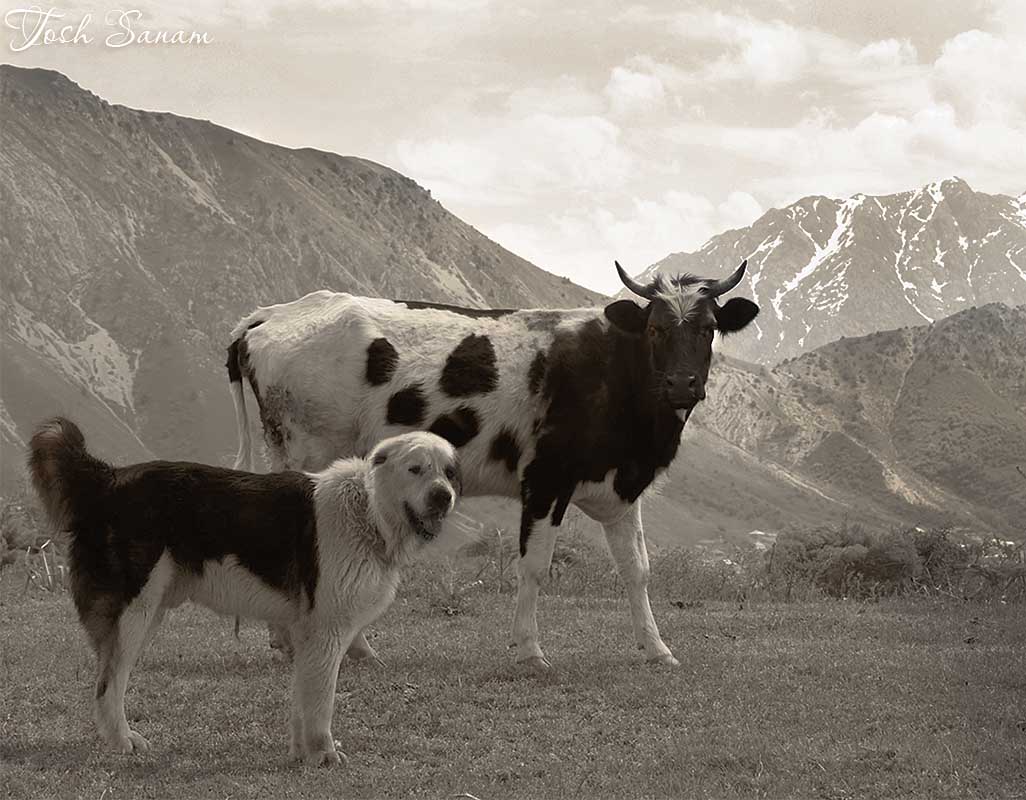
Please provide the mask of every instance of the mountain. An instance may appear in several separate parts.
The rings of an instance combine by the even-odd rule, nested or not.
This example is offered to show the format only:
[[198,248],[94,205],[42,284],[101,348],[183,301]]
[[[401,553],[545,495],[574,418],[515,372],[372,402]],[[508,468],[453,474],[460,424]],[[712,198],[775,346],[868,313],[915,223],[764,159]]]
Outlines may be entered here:
[[57,412],[72,413],[108,458],[137,460],[151,455],[225,462],[237,444],[223,363],[228,331],[241,316],[258,305],[287,301],[317,289],[495,307],[594,305],[601,297],[516,257],[447,211],[413,180],[376,163],[309,149],[290,149],[262,142],[205,121],[111,105],[53,71],[0,66],[0,116],[3,136],[0,151],[0,441],[3,481],[14,480],[28,433],[43,416]]
[[[990,304],[957,313],[934,323],[838,340],[769,369],[720,356],[710,376],[709,399],[695,411],[681,455],[670,471],[669,484],[654,506],[676,497],[705,536],[743,533],[751,529],[778,531],[787,525],[847,521],[880,524],[952,525],[1022,537],[1026,515],[1026,483],[1015,467],[1026,467],[1026,307]],[[722,454],[732,448],[738,453],[731,468],[723,468]]]
[[726,352],[751,362],[773,364],[844,336],[858,336],[877,331],[930,322],[970,307],[995,302],[1013,305],[1026,302],[1026,193],[1018,197],[977,193],[962,179],[954,178],[913,191],[877,197],[860,194],[843,200],[811,195],[783,209],[770,210],[748,228],[731,230],[711,238],[698,252],[673,254],[648,268],[638,279],[649,280],[657,273],[725,274],[744,258],[749,258],[748,276],[741,287],[763,307],[753,336],[738,336],[726,343]]

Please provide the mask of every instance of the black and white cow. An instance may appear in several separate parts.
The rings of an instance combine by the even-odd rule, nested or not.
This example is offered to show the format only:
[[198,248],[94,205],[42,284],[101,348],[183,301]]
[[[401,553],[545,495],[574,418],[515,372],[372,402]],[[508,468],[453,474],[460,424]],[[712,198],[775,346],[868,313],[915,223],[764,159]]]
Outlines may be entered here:
[[[242,379],[247,378],[258,403],[272,469],[320,470],[338,456],[364,456],[380,439],[411,429],[425,429],[443,436],[460,450],[465,495],[503,495],[522,499],[517,601],[513,629],[518,661],[548,667],[538,640],[536,609],[539,586],[548,574],[557,527],[571,502],[603,525],[609,546],[627,588],[636,640],[650,661],[678,664],[660,636],[648,599],[649,566],[638,501],[657,474],[675,458],[685,421],[704,396],[714,334],[742,330],[760,309],[747,299],[717,300],[742,280],[745,262],[728,279],[713,280],[684,275],[640,286],[616,266],[623,284],[649,303],[618,299],[605,307],[568,310],[477,310],[420,302],[398,302],[319,290],[291,303],[262,307],[242,320],[234,330],[227,361],[241,444],[236,466],[253,466]],[[361,634],[350,652],[356,657],[376,655]]]

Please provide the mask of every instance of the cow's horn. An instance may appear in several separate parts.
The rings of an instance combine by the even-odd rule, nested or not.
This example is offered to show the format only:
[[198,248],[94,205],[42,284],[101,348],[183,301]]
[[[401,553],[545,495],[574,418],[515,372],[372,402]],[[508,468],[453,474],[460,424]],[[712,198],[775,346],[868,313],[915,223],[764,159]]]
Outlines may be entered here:
[[739,267],[728,277],[714,283],[710,284],[706,291],[709,296],[716,297],[724,294],[732,290],[739,284],[743,277],[747,267],[747,258],[741,262]]
[[626,287],[638,296],[651,300],[654,293],[653,287],[649,286],[644,286],[638,283],[628,276],[618,261],[614,261],[616,269],[621,280]]

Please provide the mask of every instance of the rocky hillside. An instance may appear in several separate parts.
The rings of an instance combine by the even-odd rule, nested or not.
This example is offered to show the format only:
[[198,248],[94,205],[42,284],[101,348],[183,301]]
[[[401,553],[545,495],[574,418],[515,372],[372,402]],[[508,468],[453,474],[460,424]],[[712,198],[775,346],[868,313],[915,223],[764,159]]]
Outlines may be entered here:
[[955,178],[907,192],[879,197],[859,195],[843,200],[809,196],[786,208],[769,211],[748,228],[728,231],[709,240],[698,252],[672,254],[642,273],[642,281],[659,272],[722,275],[747,256],[750,267],[745,287],[762,307],[754,336],[736,337],[725,345],[728,352],[751,362],[773,364],[844,336],[858,336],[877,331],[930,322],[975,305],[998,302],[1014,305],[1026,302],[1026,193],[1016,198],[975,192],[965,181]]
[[236,443],[223,366],[227,332],[239,317],[259,304],[286,301],[320,288],[493,307],[576,306],[594,303],[598,296],[516,257],[452,215],[412,180],[376,163],[308,149],[294,150],[265,143],[204,121],[110,105],[56,72],[0,66],[0,267],[0,380],[0,440],[5,480],[11,480],[29,430],[45,413],[71,412],[111,457],[136,458],[147,454],[224,461]]
[[[1026,467],[1026,306],[989,305],[960,312],[935,323],[840,340],[769,369],[722,357],[714,367],[708,401],[695,412],[697,427],[744,452],[755,463],[780,470],[790,481],[805,485],[807,497],[789,508],[787,503],[770,504],[747,493],[743,471],[736,474],[735,528],[773,529],[775,521],[796,521],[806,514],[811,500],[827,519],[958,525],[1010,535],[1023,535],[1026,516],[1026,482],[1015,467]],[[693,495],[683,474],[667,494]]]

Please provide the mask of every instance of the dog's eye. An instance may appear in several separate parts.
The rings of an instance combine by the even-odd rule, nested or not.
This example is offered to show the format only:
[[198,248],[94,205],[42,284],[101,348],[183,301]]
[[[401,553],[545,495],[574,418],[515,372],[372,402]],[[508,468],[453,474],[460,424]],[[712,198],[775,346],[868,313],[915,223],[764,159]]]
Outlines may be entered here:
[[418,475],[422,473],[422,467],[418,465],[414,465],[408,468],[411,474]]
[[447,479],[452,480],[456,477],[456,471],[454,467],[450,466],[445,469],[445,475]]

